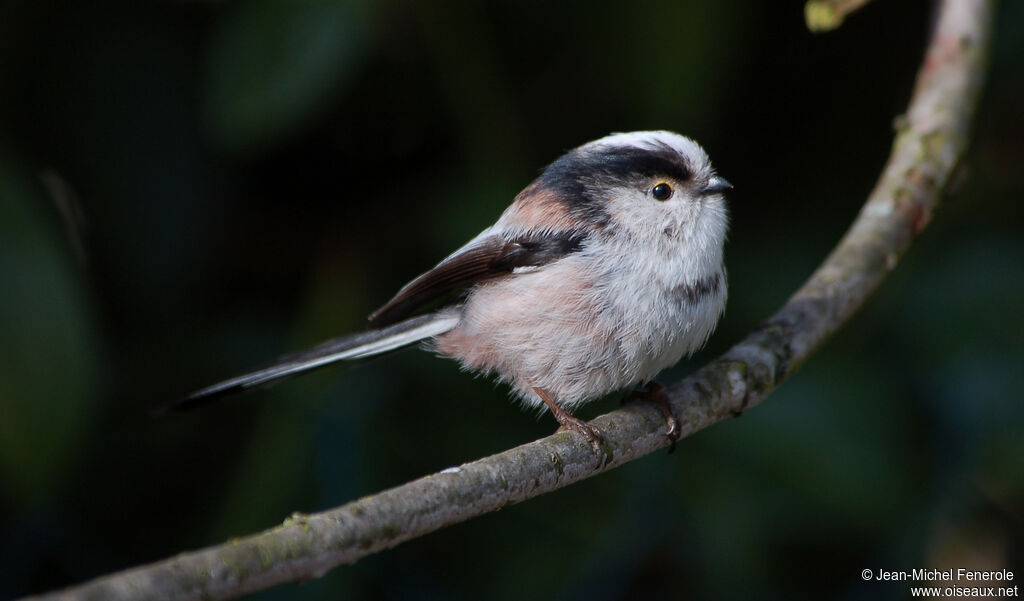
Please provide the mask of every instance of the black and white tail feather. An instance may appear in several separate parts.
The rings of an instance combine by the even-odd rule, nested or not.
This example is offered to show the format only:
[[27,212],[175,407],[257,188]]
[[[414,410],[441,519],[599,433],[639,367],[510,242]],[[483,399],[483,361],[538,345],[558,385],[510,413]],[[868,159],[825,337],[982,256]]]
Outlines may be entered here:
[[363,359],[387,353],[445,333],[457,325],[459,317],[456,311],[451,308],[429,314],[421,315],[381,328],[335,338],[303,351],[283,356],[271,365],[218,383],[194,392],[157,410],[157,414],[189,410],[204,405],[247,391],[271,385],[296,375],[305,373],[341,361]]
[[487,236],[489,229],[472,240],[433,268],[407,284],[390,301],[369,316],[370,330],[333,339],[305,351],[287,355],[268,366],[196,391],[157,410],[156,415],[193,409],[243,392],[277,383],[285,379],[340,361],[362,359],[382,354],[442,335],[458,326],[463,308],[461,304],[449,305],[432,313],[415,315],[419,311],[441,299],[475,284],[511,274],[518,268],[541,266],[578,251],[583,244],[583,236],[573,232],[520,232],[510,235],[495,234]]

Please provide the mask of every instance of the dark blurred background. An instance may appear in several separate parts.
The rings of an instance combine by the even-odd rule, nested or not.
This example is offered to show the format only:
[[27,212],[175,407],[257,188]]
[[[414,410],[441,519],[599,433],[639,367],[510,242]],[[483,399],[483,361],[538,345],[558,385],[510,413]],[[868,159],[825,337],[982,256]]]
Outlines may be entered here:
[[[699,139],[735,188],[727,256],[731,288],[727,314],[706,350],[661,378],[671,382],[725,349],[782,304],[820,262],[854,218],[888,155],[894,120],[906,106],[933,16],[929,1],[875,1],[834,33],[813,36],[804,27],[801,2],[690,1],[462,2],[42,2],[6,0],[0,17],[0,598],[40,592],[273,526],[294,511],[313,512],[547,435],[556,424],[519,411],[503,387],[460,373],[456,364],[415,350],[318,374],[195,413],[153,420],[148,411],[178,395],[326,338],[364,327],[365,317],[403,284],[490,224],[542,166],[569,148],[614,131],[667,128]],[[861,581],[861,569],[1020,568],[1024,542],[1024,419],[1021,366],[1024,355],[1024,68],[1024,3],[1007,1],[999,8],[991,67],[961,183],[895,272],[850,324],[761,407],[681,442],[675,455],[658,454],[556,493],[450,528],[334,571],[316,582],[287,585],[256,595],[257,599],[821,599],[901,599],[910,584]],[[617,407],[610,397],[583,410],[587,418]]]

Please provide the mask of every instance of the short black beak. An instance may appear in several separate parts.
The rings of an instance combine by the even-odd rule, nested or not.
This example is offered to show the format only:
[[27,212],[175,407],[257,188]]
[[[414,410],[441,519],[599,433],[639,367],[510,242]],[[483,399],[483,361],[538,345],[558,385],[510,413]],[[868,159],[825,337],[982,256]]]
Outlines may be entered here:
[[733,186],[725,179],[716,175],[710,178],[701,191],[705,194],[709,194],[722,193],[733,189]]

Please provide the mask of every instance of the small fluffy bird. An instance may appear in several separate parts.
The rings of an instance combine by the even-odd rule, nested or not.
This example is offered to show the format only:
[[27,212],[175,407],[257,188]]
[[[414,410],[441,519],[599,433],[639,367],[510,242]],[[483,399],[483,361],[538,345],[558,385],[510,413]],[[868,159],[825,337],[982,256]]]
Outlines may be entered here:
[[[496,222],[424,274],[413,280],[369,317],[370,330],[328,341],[307,351],[283,357],[275,364],[197,391],[170,407],[183,409],[290,377],[338,361],[366,358],[420,342],[441,355],[457,359],[466,370],[491,374],[509,385],[525,406],[549,409],[562,427],[581,433],[599,453],[601,433],[570,413],[580,405],[618,390],[642,384],[666,417],[669,437],[674,441],[680,433],[662,386],[652,381],[657,373],[702,347],[724,311],[727,296],[723,249],[729,219],[723,194],[733,186],[716,174],[705,151],[694,140],[665,130],[612,134],[569,151],[545,168],[537,179],[519,193]],[[424,313],[428,307],[461,292],[452,304]]]

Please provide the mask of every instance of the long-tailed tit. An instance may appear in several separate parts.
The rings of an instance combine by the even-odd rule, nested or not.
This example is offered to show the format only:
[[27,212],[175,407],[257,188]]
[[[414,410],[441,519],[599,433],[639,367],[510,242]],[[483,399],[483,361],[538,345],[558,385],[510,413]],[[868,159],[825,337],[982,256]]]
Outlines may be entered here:
[[[328,341],[307,351],[284,357],[271,366],[198,390],[171,407],[177,410],[287,378],[338,361],[369,357],[423,341],[436,353],[458,360],[466,370],[491,374],[510,385],[524,405],[537,408],[546,405],[563,427],[583,434],[598,451],[601,433],[570,413],[580,405],[619,389],[646,383],[649,395],[660,401],[672,439],[679,435],[662,387],[651,378],[704,345],[724,309],[727,295],[723,251],[728,222],[724,193],[732,186],[716,174],[705,151],[691,139],[665,130],[614,134],[573,149],[553,162],[517,196],[496,222],[430,270],[410,282],[369,318],[370,330]],[[452,303],[424,314],[425,308],[458,291],[462,294]]]

